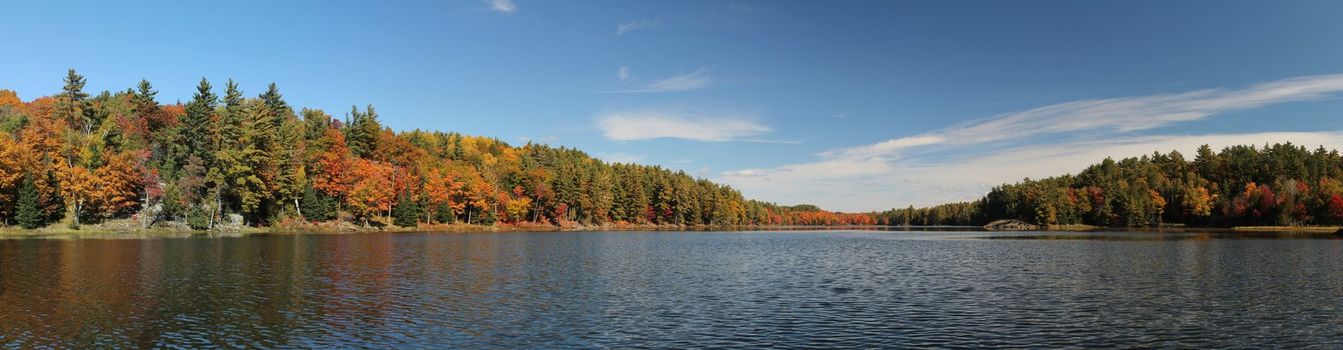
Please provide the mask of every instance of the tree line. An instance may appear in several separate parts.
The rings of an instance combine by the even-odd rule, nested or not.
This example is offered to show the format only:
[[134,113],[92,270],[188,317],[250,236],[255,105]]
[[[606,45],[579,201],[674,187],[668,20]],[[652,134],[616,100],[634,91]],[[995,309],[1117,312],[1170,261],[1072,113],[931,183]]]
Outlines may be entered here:
[[0,217],[6,225],[36,228],[62,222],[71,227],[114,220],[129,220],[143,226],[176,221],[201,230],[215,228],[228,219],[240,217],[245,225],[264,226],[295,222],[343,221],[372,226],[408,226],[462,223],[478,225],[506,224],[587,225],[614,224],[697,225],[791,225],[872,224],[872,215],[828,212],[812,206],[792,207],[746,199],[735,189],[657,166],[603,162],[575,149],[528,143],[518,148],[493,138],[420,130],[396,132],[382,125],[375,107],[353,108],[340,120],[320,109],[293,109],[272,82],[264,92],[248,98],[231,79],[224,84],[222,94],[204,77],[187,103],[159,104],[152,84],[143,80],[128,90],[91,95],[84,92],[85,78],[71,69],[59,94],[23,101],[12,90],[0,90]]
[[1199,147],[1191,161],[1178,151],[1115,160],[1107,158],[1075,175],[1067,175],[998,186],[978,201],[947,204],[925,208],[907,208],[875,213],[878,223],[898,225],[980,225],[999,219],[1018,219],[1041,225],[1082,224],[1101,226],[1146,227],[1168,225],[1210,226],[1307,225],[1343,225],[1343,159],[1337,151],[1319,147],[1312,150],[1289,142],[1258,147],[1251,145],[1230,146],[1216,152],[1206,145]]

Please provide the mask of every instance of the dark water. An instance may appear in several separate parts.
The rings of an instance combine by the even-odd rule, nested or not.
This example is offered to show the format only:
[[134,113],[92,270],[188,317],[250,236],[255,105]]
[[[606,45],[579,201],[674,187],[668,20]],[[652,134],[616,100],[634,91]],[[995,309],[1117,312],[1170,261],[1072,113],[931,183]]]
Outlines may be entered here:
[[779,232],[771,233],[588,233],[303,235],[139,240],[0,240],[0,343],[8,347],[410,347],[486,348],[883,347],[1289,347],[1294,346],[1343,347],[1343,241],[1331,239],[1228,239],[1216,236],[1121,233],[1098,235],[860,232]]

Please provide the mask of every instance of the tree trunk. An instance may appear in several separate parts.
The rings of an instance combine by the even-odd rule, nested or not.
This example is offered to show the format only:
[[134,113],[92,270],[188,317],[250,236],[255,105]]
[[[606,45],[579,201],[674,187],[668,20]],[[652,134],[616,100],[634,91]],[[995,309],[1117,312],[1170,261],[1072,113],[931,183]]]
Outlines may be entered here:
[[83,199],[76,199],[74,207],[74,213],[73,217],[75,225],[78,226],[80,225],[80,218],[82,207]]
[[216,217],[222,215],[222,189],[216,191],[216,206],[212,209],[211,213],[210,224],[210,228],[214,228],[216,225]]

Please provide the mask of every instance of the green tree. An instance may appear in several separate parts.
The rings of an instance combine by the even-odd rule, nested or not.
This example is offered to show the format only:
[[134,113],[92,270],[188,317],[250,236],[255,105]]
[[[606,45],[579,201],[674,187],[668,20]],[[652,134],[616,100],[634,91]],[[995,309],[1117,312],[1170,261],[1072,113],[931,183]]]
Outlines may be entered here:
[[305,219],[312,221],[326,221],[335,219],[335,199],[330,196],[318,191],[310,185],[304,187],[301,213]]
[[394,219],[394,224],[403,227],[413,227],[417,225],[418,218],[422,215],[420,204],[416,201],[412,200],[408,192],[401,195],[392,210],[392,215]]
[[31,174],[25,174],[22,182],[18,190],[16,214],[16,220],[19,225],[26,229],[33,229],[41,227],[45,224],[45,216],[39,204],[39,198],[36,187],[33,181]]
[[215,112],[215,108],[218,98],[212,91],[212,87],[206,79],[202,78],[192,99],[186,106],[184,115],[179,123],[178,144],[184,146],[184,153],[178,164],[186,165],[188,157],[198,157],[208,169],[213,163],[215,149],[214,145],[215,135],[211,129]]
[[382,129],[378,116],[372,105],[368,105],[364,112],[360,112],[357,107],[353,107],[347,118],[346,126],[341,130],[344,132],[347,144],[352,154],[357,157],[366,158],[371,154],[376,147],[377,138]]
[[67,75],[64,79],[64,85],[61,92],[58,96],[57,112],[60,119],[64,119],[70,125],[79,129],[86,135],[91,133],[93,126],[88,117],[90,111],[87,99],[90,96],[82,90],[86,82],[84,77],[77,74],[74,69],[69,69]]

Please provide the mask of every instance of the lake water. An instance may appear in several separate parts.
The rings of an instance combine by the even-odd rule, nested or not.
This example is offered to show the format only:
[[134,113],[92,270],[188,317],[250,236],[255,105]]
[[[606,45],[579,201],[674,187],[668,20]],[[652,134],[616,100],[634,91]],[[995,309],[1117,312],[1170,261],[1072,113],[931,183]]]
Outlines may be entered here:
[[675,233],[671,232],[291,235],[209,238],[45,240],[0,240],[0,347],[293,347],[602,348],[773,347],[1286,347],[1304,345],[1343,348],[1343,240],[1145,233],[1066,234],[955,232],[808,231],[797,232]]

